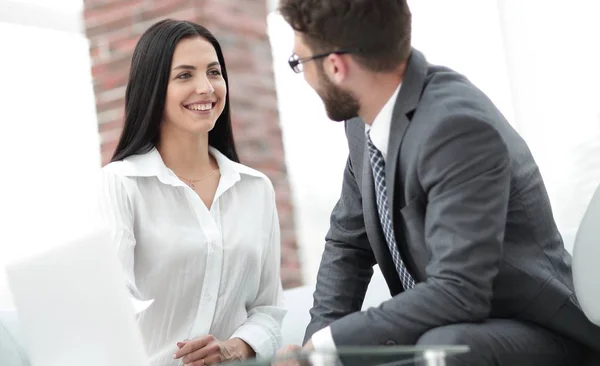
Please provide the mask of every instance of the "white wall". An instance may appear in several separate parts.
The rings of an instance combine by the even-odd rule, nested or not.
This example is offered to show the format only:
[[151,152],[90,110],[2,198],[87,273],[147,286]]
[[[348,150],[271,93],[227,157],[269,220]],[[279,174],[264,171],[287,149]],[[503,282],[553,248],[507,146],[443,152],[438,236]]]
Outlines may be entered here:
[[[600,137],[598,133],[600,113],[600,63],[597,37],[600,33],[600,23],[593,23],[600,13],[597,9],[600,3],[594,0],[577,0],[567,3],[557,0],[409,0],[413,17],[413,45],[424,53],[430,62],[449,66],[466,75],[492,99],[498,107],[528,141],[544,175],[559,226],[564,234],[567,248],[571,250],[573,236],[595,185],[600,181]],[[329,214],[338,197],[347,150],[342,124],[329,121],[320,100],[305,82],[302,76],[293,73],[286,64],[293,47],[293,32],[278,14],[272,13],[268,19],[284,144],[296,214],[296,228],[306,284],[314,283],[329,223]],[[277,0],[268,0],[272,10]]]
[[558,0],[497,0],[504,35],[516,114],[520,132],[528,142],[537,160],[549,191],[556,219],[565,240],[565,245],[571,250],[576,230],[595,188],[600,182],[600,44],[598,38],[600,34],[600,2],[593,0],[575,0],[567,2]]
[[60,5],[52,3],[52,11],[45,0],[20,2],[0,0],[0,42],[2,49],[0,60],[0,130],[2,134],[0,151],[0,308],[12,306],[4,275],[3,265],[53,245],[65,238],[74,236],[89,223],[86,216],[94,196],[90,195],[94,175],[100,167],[99,139],[91,77],[88,43],[81,29],[81,0],[60,1]]
[[272,48],[280,118],[289,179],[291,187],[295,214],[296,231],[304,278],[306,284],[314,283],[324,243],[324,238],[329,226],[329,215],[339,196],[343,171],[348,153],[343,124],[330,121],[327,117],[321,100],[305,82],[302,74],[294,74],[287,63],[293,47],[293,31],[278,14],[270,14],[268,18],[269,33]]

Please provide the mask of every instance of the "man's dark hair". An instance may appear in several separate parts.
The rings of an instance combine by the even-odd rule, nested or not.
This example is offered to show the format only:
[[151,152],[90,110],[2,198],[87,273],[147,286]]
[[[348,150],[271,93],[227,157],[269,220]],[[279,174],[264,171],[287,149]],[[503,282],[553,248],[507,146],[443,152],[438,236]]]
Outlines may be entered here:
[[342,49],[359,49],[353,56],[357,62],[373,71],[391,71],[403,62],[407,60],[411,49],[411,14],[406,0],[280,0],[279,11],[293,29],[303,34],[304,40],[315,54],[334,51]]

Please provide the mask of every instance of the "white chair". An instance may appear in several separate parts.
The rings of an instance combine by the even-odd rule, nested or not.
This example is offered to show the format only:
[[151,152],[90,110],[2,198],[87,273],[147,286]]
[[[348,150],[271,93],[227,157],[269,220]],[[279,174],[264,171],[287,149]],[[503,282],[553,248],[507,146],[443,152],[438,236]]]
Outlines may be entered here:
[[600,185],[595,192],[588,206],[577,232],[574,243],[573,252],[573,276],[575,292],[583,311],[590,321],[597,325],[600,325],[600,286],[598,282],[600,275]]
[[17,314],[13,311],[0,311],[0,365],[5,366],[27,366],[30,364],[25,353],[23,342],[23,338],[18,328]]
[[[576,233],[573,248],[573,260],[572,265],[575,293],[582,309],[587,318],[596,325],[600,325],[600,285],[598,285],[598,278],[600,278],[600,266],[598,262],[600,259],[600,185],[596,190],[588,206]],[[590,351],[583,363],[586,366],[595,366],[600,364],[600,354]]]
[[[313,304],[313,298],[314,286],[304,286],[284,291],[285,305],[288,311],[283,321],[282,328],[283,345],[295,344],[302,345],[303,338],[310,319],[309,311]],[[372,307],[376,307],[384,301],[390,298],[389,290],[381,273],[377,266],[372,280],[367,291],[363,305],[363,310]]]

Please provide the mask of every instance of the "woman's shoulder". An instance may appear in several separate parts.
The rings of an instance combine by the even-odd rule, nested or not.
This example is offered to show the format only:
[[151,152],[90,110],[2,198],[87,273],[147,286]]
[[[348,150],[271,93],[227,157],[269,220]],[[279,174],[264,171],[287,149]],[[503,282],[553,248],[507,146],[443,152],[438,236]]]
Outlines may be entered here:
[[234,169],[239,176],[239,181],[234,185],[238,186],[238,192],[244,195],[245,197],[253,202],[268,202],[270,204],[275,201],[275,192],[273,184],[267,175],[257,170],[245,165],[235,162],[231,162]]
[[137,185],[137,182],[133,173],[132,175],[132,169],[136,169],[126,160],[118,161],[111,162],[101,168],[101,182],[104,187],[108,186],[117,189],[124,189],[128,192]]
[[128,172],[133,168],[130,163],[126,160],[122,160],[118,161],[114,161],[109,163],[102,167],[102,173],[108,175],[125,176],[129,175]]
[[273,186],[271,181],[264,173],[245,165],[231,159],[214,147],[210,146],[209,151],[217,161],[222,175],[230,177],[235,176],[237,181],[237,175],[245,187],[249,185],[253,187],[260,188],[273,192]]
[[257,170],[242,164],[238,163],[232,162],[235,166],[242,179],[248,180],[261,187],[273,191],[273,185],[270,179],[263,173]]
[[104,179],[111,179],[123,182],[127,182],[129,181],[133,182],[136,180],[134,178],[141,175],[138,165],[135,162],[128,158],[117,161],[110,162],[101,169],[102,173]]

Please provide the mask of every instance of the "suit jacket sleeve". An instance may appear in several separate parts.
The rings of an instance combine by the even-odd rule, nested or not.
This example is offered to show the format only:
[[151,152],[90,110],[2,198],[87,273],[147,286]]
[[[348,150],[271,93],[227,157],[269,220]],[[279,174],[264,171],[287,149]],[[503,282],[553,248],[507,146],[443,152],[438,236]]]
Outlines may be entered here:
[[[413,344],[429,329],[453,323],[481,321],[489,316],[491,304],[493,280],[497,274],[502,252],[510,185],[510,161],[506,145],[496,129],[486,122],[464,115],[455,115],[437,124],[424,139],[417,161],[419,180],[427,197],[424,222],[424,241],[431,254],[431,259],[426,268],[427,279],[408,291],[400,293],[376,308],[347,315],[331,324],[332,333],[336,345],[379,345],[391,341],[397,344]],[[352,292],[351,287],[343,291]]]
[[348,159],[344,174],[341,196],[333,210],[330,221],[330,228],[326,236],[326,242],[318,274],[313,307],[310,311],[311,321],[307,328],[304,342],[311,338],[314,333],[327,326],[332,322],[347,315],[360,310],[363,302],[368,285],[372,276],[375,259],[367,238],[362,211],[361,195],[354,174],[350,158]]

